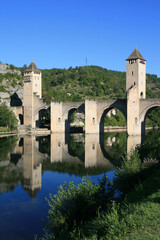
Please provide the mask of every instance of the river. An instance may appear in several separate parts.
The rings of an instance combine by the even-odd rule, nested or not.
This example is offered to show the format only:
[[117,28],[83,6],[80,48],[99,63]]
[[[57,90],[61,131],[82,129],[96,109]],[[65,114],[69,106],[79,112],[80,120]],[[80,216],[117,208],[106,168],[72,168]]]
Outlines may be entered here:
[[25,240],[34,239],[34,233],[40,237],[44,226],[42,220],[47,218],[48,205],[45,199],[51,193],[55,194],[59,185],[72,180],[76,185],[81,181],[82,177],[88,175],[95,183],[105,173],[110,178],[114,177],[114,171],[120,164],[123,155],[139,142],[139,138],[134,138],[127,139],[126,132],[121,132],[113,133],[114,132],[101,135],[93,134],[72,134],[68,135],[60,134],[54,134],[47,136],[16,136],[0,138],[0,240]]

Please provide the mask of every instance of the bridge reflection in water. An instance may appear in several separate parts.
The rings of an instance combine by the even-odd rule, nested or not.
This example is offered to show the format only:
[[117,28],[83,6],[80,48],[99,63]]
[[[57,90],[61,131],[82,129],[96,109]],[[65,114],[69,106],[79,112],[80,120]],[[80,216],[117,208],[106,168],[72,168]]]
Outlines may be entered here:
[[[129,136],[127,139],[126,133],[119,133],[95,134],[85,134],[87,135],[80,134],[66,135],[62,133],[53,134],[47,137],[25,136],[17,141],[17,145],[11,155],[15,155],[19,156],[19,162],[21,158],[21,164],[23,175],[23,188],[27,191],[29,195],[33,198],[41,188],[42,168],[43,163],[43,170],[49,170],[72,174],[81,175],[79,176],[88,175],[95,175],[106,172],[110,170],[114,169],[118,166],[123,155],[127,150],[128,154],[137,144],[139,144],[141,139],[140,136]],[[77,170],[74,172],[77,166],[79,166]]]

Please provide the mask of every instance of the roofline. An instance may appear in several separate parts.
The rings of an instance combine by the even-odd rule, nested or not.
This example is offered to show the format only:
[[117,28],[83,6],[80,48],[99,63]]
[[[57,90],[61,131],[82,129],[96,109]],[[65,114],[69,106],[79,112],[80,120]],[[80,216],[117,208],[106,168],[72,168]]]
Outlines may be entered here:
[[135,60],[139,59],[144,61],[148,61],[146,59],[137,57],[138,58],[127,58],[126,61],[133,60]]

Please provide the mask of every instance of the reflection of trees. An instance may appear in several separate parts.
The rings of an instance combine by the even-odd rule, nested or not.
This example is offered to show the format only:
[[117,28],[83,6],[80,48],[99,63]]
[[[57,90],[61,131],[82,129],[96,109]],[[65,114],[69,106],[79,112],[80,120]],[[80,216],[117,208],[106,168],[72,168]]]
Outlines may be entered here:
[[[126,151],[127,136],[126,132],[114,132],[110,133],[104,133],[104,139],[103,137],[101,138],[105,140],[101,144],[101,145],[104,156],[110,160],[114,161],[118,162],[117,161],[121,160],[121,159],[123,155]],[[107,142],[109,138],[111,142],[110,146],[108,146],[109,144]],[[104,145],[104,149],[103,147]]]
[[50,134],[49,136],[37,137],[36,138],[37,141],[39,141],[39,150],[38,148],[39,152],[40,152],[44,154],[47,153],[49,157],[50,155]]
[[49,170],[52,171],[62,173],[68,173],[70,175],[82,176],[91,175],[98,175],[111,170],[106,167],[102,166],[91,167],[85,168],[85,166],[83,162],[81,163],[83,164],[79,164],[71,162],[60,162],[50,163],[50,162],[49,158],[48,160],[44,161],[42,167],[43,171]]
[[18,138],[14,136],[10,137],[0,138],[0,161],[5,160],[8,158],[8,154],[11,152],[13,152],[16,146],[16,145]]
[[[23,175],[22,174],[22,169],[17,168],[16,164],[18,163],[17,159],[14,159],[9,157],[9,153],[13,152],[16,146],[16,145],[18,138],[14,136],[12,137],[10,137],[0,138],[0,165],[1,163],[0,170],[0,193],[3,192],[10,191],[8,190],[13,190],[15,186],[16,186],[22,182]],[[21,156],[17,155],[19,161],[20,158],[20,157]]]
[[145,139],[142,143],[140,149],[140,154],[142,159],[145,158],[149,157],[152,158],[157,158],[155,159],[160,160],[160,130],[158,129],[159,130],[155,129],[157,130],[152,130],[146,131],[145,135]]
[[6,191],[13,190],[15,186],[16,186],[22,182],[23,176],[22,171],[18,171],[17,169],[13,169],[13,167],[10,163],[9,165],[4,167],[0,167],[0,193],[4,191]]
[[68,153],[72,156],[74,156],[72,157],[76,156],[81,160],[84,162],[85,154],[84,138],[85,137],[81,138],[81,141],[76,141],[76,140],[74,136],[75,135],[70,135],[70,139],[68,149]]

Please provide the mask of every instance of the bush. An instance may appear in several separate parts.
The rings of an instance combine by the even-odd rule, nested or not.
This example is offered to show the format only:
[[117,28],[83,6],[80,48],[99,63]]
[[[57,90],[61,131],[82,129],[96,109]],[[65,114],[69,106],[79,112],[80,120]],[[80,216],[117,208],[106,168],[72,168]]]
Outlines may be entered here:
[[133,188],[139,182],[138,173],[140,172],[141,168],[141,161],[138,150],[136,149],[137,150],[132,150],[130,154],[125,156],[123,159],[123,161],[120,168],[119,167],[115,174],[117,177],[115,180],[115,184],[118,189],[124,194]]
[[[104,210],[107,206],[107,201],[111,200],[112,192],[112,186],[108,183],[106,175],[99,182],[98,184],[94,184],[89,178],[83,178],[81,183],[76,187],[71,181],[68,187],[65,183],[58,188],[58,193],[55,195],[50,194],[48,199],[46,199],[48,203],[50,208],[48,212],[48,220],[46,224],[47,229],[56,236],[62,234],[69,232],[85,223],[89,220],[96,216],[99,211],[103,209]],[[108,188],[106,193],[106,187],[108,184]]]
[[137,186],[149,176],[151,175],[155,168],[154,165],[156,165],[160,162],[155,158],[143,158],[145,159],[140,158],[140,152],[139,154],[140,148],[138,148],[136,149],[131,151],[130,155],[126,155],[123,159],[123,161],[121,167],[119,168],[118,169],[115,174],[117,177],[114,182],[116,188],[122,192],[123,194],[124,195]]

